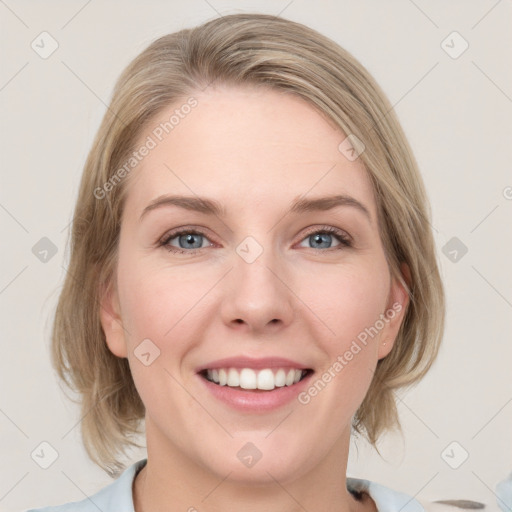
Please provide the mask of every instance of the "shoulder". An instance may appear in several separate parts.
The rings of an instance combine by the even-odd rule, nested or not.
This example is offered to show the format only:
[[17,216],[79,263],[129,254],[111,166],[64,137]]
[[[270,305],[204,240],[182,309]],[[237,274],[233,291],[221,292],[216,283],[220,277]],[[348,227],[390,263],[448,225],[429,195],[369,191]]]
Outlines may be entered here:
[[496,494],[497,500],[501,510],[505,512],[512,509],[512,471],[508,476],[508,477],[499,483],[496,488]]
[[377,483],[368,480],[352,478],[347,478],[347,488],[351,491],[359,492],[364,491],[372,498],[375,503],[378,512],[461,512],[464,510],[481,510],[481,512],[508,512],[512,509],[507,508],[512,502],[512,473],[508,480],[503,481],[498,485],[496,491],[497,505],[493,503],[486,504],[474,501],[462,499],[455,500],[451,499],[427,500],[419,499],[404,493],[396,491]]
[[374,501],[378,512],[427,512],[422,503],[411,496],[391,489],[382,485],[368,480],[356,478],[347,478],[347,488],[351,491],[361,492],[362,491],[366,492]]
[[95,494],[80,501],[66,503],[64,504],[26,510],[25,512],[98,512],[99,509],[103,512],[134,512],[133,502],[132,487],[133,481],[137,473],[146,463],[146,459],[142,459],[129,467],[113,482],[105,487]]

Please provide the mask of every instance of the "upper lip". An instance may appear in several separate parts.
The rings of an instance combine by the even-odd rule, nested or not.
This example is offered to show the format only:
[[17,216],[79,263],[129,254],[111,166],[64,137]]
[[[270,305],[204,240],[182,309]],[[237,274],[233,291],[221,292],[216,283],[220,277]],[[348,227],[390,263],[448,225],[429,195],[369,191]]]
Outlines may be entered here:
[[251,368],[255,369],[276,368],[290,368],[306,370],[307,369],[311,369],[311,367],[290,359],[278,357],[252,358],[246,357],[231,357],[213,361],[197,368],[195,372],[199,373],[208,369],[233,368]]

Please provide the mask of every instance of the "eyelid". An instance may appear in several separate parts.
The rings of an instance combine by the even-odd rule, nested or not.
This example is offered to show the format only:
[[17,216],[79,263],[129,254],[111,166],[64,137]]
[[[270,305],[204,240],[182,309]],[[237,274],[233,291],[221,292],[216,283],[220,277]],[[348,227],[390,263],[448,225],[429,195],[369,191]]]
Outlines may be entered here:
[[[166,248],[169,252],[193,254],[208,247],[184,249],[168,245],[169,240],[185,234],[193,234],[202,236],[215,243],[208,234],[206,228],[191,226],[184,226],[167,231],[158,241],[157,245]],[[346,231],[336,227],[328,225],[315,225],[309,227],[301,236],[297,243],[304,241],[307,237],[317,233],[327,233],[332,235],[339,240],[339,245],[331,248],[322,249],[308,248],[321,252],[328,252],[333,251],[340,247],[349,248],[353,246],[353,237]]]
[[181,226],[183,227],[175,228],[166,232],[156,243],[157,247],[162,247],[166,249],[170,252],[179,253],[184,253],[193,254],[197,252],[207,248],[207,247],[188,249],[183,249],[178,247],[170,246],[169,243],[170,240],[184,234],[191,234],[200,235],[204,237],[214,243],[209,234],[207,229],[193,226]]
[[314,226],[303,235],[300,241],[309,236],[318,232],[325,232],[334,235],[339,238],[343,239],[348,244],[352,245],[354,241],[352,237],[349,233],[342,229],[332,226],[328,225]]
[[171,238],[173,238],[181,234],[189,234],[189,233],[202,235],[210,239],[210,235],[208,235],[208,229],[204,228],[197,227],[193,225],[187,225],[181,227],[172,229],[166,232],[157,242],[158,244],[162,243],[163,244],[167,242]]

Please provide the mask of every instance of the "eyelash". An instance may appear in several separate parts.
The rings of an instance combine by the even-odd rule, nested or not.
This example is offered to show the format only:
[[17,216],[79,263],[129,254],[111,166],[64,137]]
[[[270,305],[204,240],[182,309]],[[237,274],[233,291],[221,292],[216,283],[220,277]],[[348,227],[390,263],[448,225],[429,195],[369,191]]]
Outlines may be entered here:
[[[181,253],[194,254],[207,247],[192,249],[183,249],[168,245],[171,240],[179,236],[190,234],[203,236],[208,239],[207,234],[202,231],[194,229],[183,229],[166,234],[158,243],[158,245],[173,253]],[[321,228],[317,228],[305,234],[301,241],[313,235],[320,233],[322,234],[327,233],[335,236],[340,243],[338,247],[323,249],[311,249],[322,252],[352,247],[351,239],[342,231],[331,226],[324,226]]]

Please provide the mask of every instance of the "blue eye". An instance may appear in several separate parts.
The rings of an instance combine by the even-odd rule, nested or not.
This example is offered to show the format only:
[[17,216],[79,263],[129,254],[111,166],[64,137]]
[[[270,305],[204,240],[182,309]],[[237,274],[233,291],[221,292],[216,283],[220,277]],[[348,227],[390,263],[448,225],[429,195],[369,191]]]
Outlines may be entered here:
[[[197,248],[197,239],[200,237],[205,237],[205,234],[199,231],[193,230],[178,231],[180,232],[171,233],[162,243],[170,252],[183,253],[194,253],[198,250],[202,248],[202,242],[199,242],[199,246]],[[177,247],[170,245],[171,240],[177,239],[181,247]]]
[[[338,246],[334,247],[327,247],[327,249],[338,249],[342,248],[351,247],[351,241],[349,237],[342,231],[336,228],[328,226],[323,227],[325,228],[318,229],[318,228],[311,232],[306,236],[304,240],[308,239],[313,243],[330,243],[325,241],[325,240],[333,237],[340,242]],[[314,249],[318,249],[318,247],[311,247]]]
[[[202,238],[208,239],[204,233],[198,230],[189,229],[173,232],[165,236],[158,244],[164,247],[169,251],[175,253],[181,253],[194,254],[204,248]],[[309,247],[312,249],[320,250],[324,249],[331,250],[343,249],[352,246],[351,238],[344,232],[336,228],[329,226],[324,226],[308,233],[302,240],[310,240],[310,243],[317,244],[315,243],[324,244],[324,247]],[[338,240],[339,244],[334,247],[325,247],[326,244],[330,245],[329,238],[334,238]],[[178,239],[179,248],[171,244],[171,241]]]

